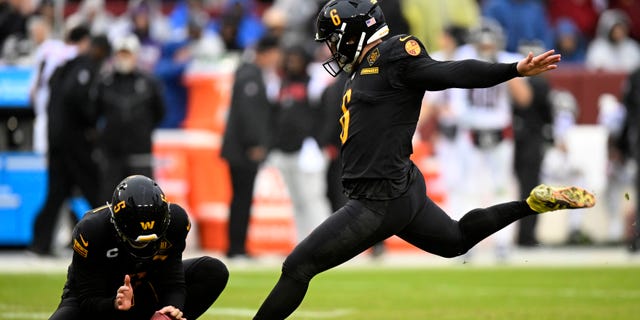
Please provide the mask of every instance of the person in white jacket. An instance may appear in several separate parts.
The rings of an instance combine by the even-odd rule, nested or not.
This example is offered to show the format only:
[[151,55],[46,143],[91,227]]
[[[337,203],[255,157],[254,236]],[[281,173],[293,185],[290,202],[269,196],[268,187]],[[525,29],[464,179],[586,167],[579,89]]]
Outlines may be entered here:
[[629,37],[629,20],[625,13],[619,10],[612,9],[602,13],[599,19],[596,38],[590,44],[587,50],[586,61],[586,65],[589,69],[613,72],[630,72],[640,66],[640,45],[633,39]]

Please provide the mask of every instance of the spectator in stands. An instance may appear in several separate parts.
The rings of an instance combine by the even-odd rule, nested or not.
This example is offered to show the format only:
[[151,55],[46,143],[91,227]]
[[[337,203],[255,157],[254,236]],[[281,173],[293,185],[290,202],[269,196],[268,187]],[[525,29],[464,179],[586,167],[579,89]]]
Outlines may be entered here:
[[555,45],[554,47],[557,52],[562,55],[562,63],[584,64],[586,55],[587,42],[584,36],[576,26],[573,21],[567,18],[561,18],[556,21],[554,30],[555,34]]
[[112,15],[105,7],[105,0],[83,0],[77,11],[68,17],[67,24],[71,26],[84,25],[89,26],[90,30],[93,35],[97,35],[108,34],[109,30],[113,26],[114,19]]
[[[312,40],[315,33],[314,24],[309,22],[315,22],[315,15],[319,9],[318,1],[305,1],[305,5],[301,6],[299,0],[274,0],[271,8],[275,10],[283,13],[286,18],[285,22],[286,22],[283,39],[285,41],[283,44],[288,46],[307,43],[311,38]],[[393,1],[385,1],[389,3]]]
[[98,136],[99,146],[101,152],[102,180],[102,199],[108,199],[119,181],[130,175],[144,175],[148,177],[153,177],[152,157],[152,133],[163,117],[165,109],[159,84],[154,78],[137,68],[137,58],[140,51],[140,44],[136,35],[131,34],[114,41],[113,69],[107,73],[98,81],[92,101],[96,109],[99,120]]
[[539,0],[488,0],[483,2],[482,9],[482,15],[494,19],[500,23],[506,32],[505,50],[516,54],[520,45],[524,42],[528,43],[539,42],[542,47],[549,48],[553,48],[553,38],[552,29],[544,5]]
[[30,15],[34,12],[35,8],[32,1],[12,0],[5,1],[0,1],[0,59],[14,64],[22,56],[28,56],[32,48],[28,42],[28,37],[27,22]]
[[141,69],[148,72],[152,71],[160,56],[161,44],[169,38],[169,26],[160,9],[158,1],[145,1],[129,7],[128,11],[119,18],[113,29],[109,34],[110,39],[114,40],[132,33],[136,35],[140,43],[140,51],[138,55],[138,64]]
[[[96,36],[91,41],[91,46],[78,45],[78,56],[58,68],[50,78],[50,96],[48,110],[48,137],[49,141],[47,198],[34,224],[34,238],[29,250],[37,254],[46,256],[54,254],[51,245],[58,214],[64,202],[74,194],[76,187],[80,189],[82,194],[94,208],[102,205],[108,200],[99,196],[100,181],[98,165],[95,159],[95,147],[96,125],[95,112],[91,107],[89,96],[105,60],[109,56],[110,46],[106,36]],[[82,27],[83,39],[88,39],[89,29]]]
[[282,67],[282,79],[277,102],[271,113],[271,129],[272,133],[271,150],[269,161],[278,168],[286,185],[293,207],[297,238],[298,241],[306,237],[312,230],[329,216],[331,212],[326,193],[326,161],[318,145],[318,133],[324,124],[320,121],[322,113],[321,109],[311,102],[309,89],[310,77],[307,71],[312,58],[303,46],[298,45],[285,49]]
[[219,33],[226,45],[227,49],[235,51],[242,50],[253,44],[264,34],[266,30],[260,18],[255,11],[255,5],[253,0],[231,0],[226,3],[220,18],[212,22],[209,28]]
[[56,22],[55,11],[55,5],[54,0],[42,0],[39,5],[37,9],[35,14],[41,16],[48,24],[54,33],[59,35],[58,32],[60,32],[60,25]]
[[270,6],[264,13],[262,17],[262,21],[265,27],[265,33],[278,38],[282,40],[283,37],[287,31],[288,27],[288,19],[287,12],[281,9],[274,6]]
[[636,41],[640,41],[640,0],[609,0],[609,8],[614,9],[618,9],[626,13],[630,20],[630,36],[636,40]]
[[477,0],[432,0],[428,1],[418,0],[402,0],[402,11],[409,24],[410,33],[422,40],[422,41],[430,52],[434,52],[440,49],[438,46],[438,38],[444,28],[448,25],[457,25],[469,28],[477,24],[480,16],[480,8]]
[[[593,39],[596,33],[596,28],[598,21],[599,12],[593,0],[547,0],[547,8],[551,24],[553,25],[557,25],[561,19],[569,19],[581,33],[583,35],[588,39]],[[563,54],[563,61],[565,61],[565,57]]]
[[144,71],[151,71],[160,55],[160,43],[164,38],[161,34],[168,31],[167,27],[163,25],[163,17],[158,13],[154,13],[149,6],[139,5],[130,12],[132,24],[131,28],[131,32],[136,35],[141,45],[138,57],[138,62]]
[[640,45],[634,40],[629,37],[629,20],[625,13],[619,10],[611,9],[602,13],[598,22],[597,37],[588,45],[586,60],[586,66],[591,69],[613,72],[631,72],[640,65]]
[[160,81],[163,87],[164,100],[166,104],[166,111],[165,116],[159,127],[164,128],[177,128],[181,127],[186,115],[187,109],[187,89],[183,82],[183,78],[188,66],[193,60],[192,44],[198,41],[203,35],[204,29],[206,22],[202,17],[195,16],[189,20],[188,27],[188,37],[183,40],[169,42],[163,45],[160,58],[157,63],[154,69],[154,73]]
[[209,15],[205,9],[204,0],[178,0],[172,10],[167,17],[170,30],[170,35],[169,42],[179,42],[189,38],[189,23],[195,19],[208,23],[210,19]]
[[247,257],[246,240],[253,196],[254,183],[260,165],[267,156],[269,130],[268,123],[269,111],[272,103],[269,98],[267,85],[271,76],[275,75],[275,70],[280,60],[280,50],[277,37],[267,36],[260,39],[255,48],[255,55],[246,55],[247,60],[242,63],[236,71],[234,81],[230,108],[222,145],[221,156],[228,162],[231,178],[232,198],[229,210],[228,237],[229,246],[226,253],[228,258],[238,258]]
[[226,51],[231,52],[242,52],[242,47],[238,41],[239,30],[240,28],[241,18],[231,13],[227,13],[221,17],[218,23],[216,28],[222,39],[225,46]]
[[187,101],[187,89],[183,82],[183,76],[188,64],[192,58],[189,46],[187,42],[174,42],[163,45],[160,58],[154,69],[154,73],[161,83],[163,88],[163,96],[166,106],[166,114],[160,125],[161,128],[180,128],[186,115]]

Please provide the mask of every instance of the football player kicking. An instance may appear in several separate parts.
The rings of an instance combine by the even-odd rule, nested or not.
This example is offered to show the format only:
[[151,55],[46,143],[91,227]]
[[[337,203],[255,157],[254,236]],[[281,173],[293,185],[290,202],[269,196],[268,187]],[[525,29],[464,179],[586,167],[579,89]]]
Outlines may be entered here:
[[567,187],[557,188],[541,185],[533,189],[526,200],[510,202],[470,211],[458,221],[453,220],[427,196],[423,176],[410,159],[412,148],[411,140],[415,130],[422,100],[425,90],[441,90],[454,87],[463,88],[489,87],[516,77],[534,75],[557,68],[560,56],[550,51],[534,57],[532,53],[518,62],[510,64],[484,62],[473,60],[443,62],[432,60],[418,39],[407,34],[382,40],[389,30],[376,0],[332,0],[324,6],[318,16],[316,40],[326,42],[334,55],[323,65],[333,76],[343,71],[349,75],[342,99],[341,137],[342,145],[343,188],[349,199],[345,206],[329,217],[305,239],[297,245],[284,262],[279,280],[257,312],[254,319],[283,320],[295,311],[305,296],[310,280],[319,273],[342,264],[375,244],[394,235],[423,250],[444,257],[454,257],[463,254],[483,239],[522,217],[560,209],[592,207],[595,203],[595,196],[579,187]]
[[205,256],[182,261],[182,254],[185,247],[185,240],[190,228],[190,222],[184,209],[178,205],[168,203],[160,187],[150,178],[140,175],[126,177],[115,189],[111,203],[88,212],[73,230],[73,246],[74,252],[59,306],[49,320],[112,319],[150,319],[157,310],[173,319],[196,319],[210,307],[226,286],[229,275],[227,268],[220,260]]

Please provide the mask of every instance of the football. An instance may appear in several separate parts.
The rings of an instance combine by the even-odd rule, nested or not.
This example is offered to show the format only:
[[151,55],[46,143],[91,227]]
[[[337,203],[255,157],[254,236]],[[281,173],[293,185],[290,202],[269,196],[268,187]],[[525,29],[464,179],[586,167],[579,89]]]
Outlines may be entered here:
[[173,318],[168,315],[161,313],[157,311],[153,315],[150,320],[173,320]]

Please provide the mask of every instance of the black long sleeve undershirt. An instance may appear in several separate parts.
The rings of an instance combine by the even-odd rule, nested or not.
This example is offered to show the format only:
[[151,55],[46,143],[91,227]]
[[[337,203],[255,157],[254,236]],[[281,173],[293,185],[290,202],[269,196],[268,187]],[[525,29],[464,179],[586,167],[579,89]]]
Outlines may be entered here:
[[422,90],[436,91],[451,88],[484,88],[494,86],[498,84],[520,76],[517,70],[517,63],[506,64],[504,63],[491,63],[473,59],[454,61],[437,61],[427,56],[426,59],[421,59],[407,60],[403,69],[405,84],[410,87]]

